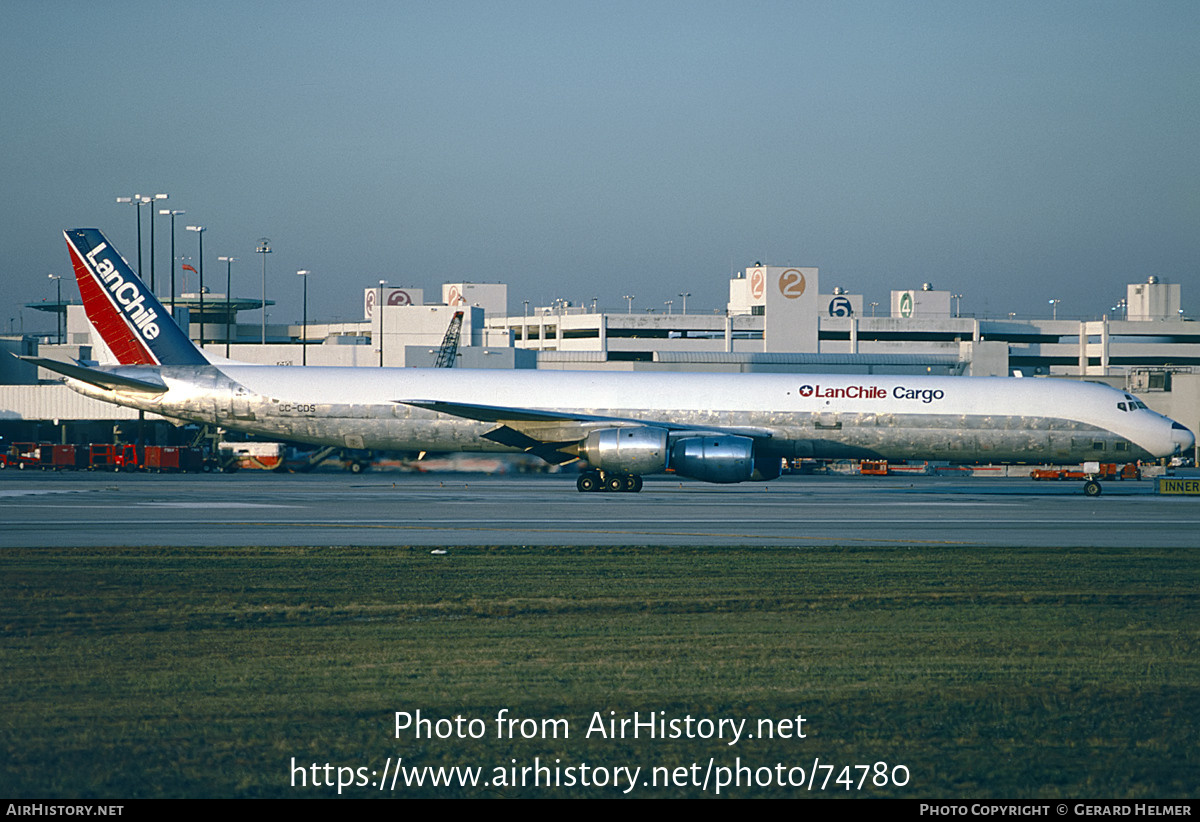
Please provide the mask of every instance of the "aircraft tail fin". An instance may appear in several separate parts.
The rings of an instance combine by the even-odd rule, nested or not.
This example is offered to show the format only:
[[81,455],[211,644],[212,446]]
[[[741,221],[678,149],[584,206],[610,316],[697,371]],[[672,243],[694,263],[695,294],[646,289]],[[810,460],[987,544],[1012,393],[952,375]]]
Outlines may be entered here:
[[64,231],[87,318],[120,364],[185,365],[208,364],[206,357],[188,338],[153,294],[98,229],[71,229]]

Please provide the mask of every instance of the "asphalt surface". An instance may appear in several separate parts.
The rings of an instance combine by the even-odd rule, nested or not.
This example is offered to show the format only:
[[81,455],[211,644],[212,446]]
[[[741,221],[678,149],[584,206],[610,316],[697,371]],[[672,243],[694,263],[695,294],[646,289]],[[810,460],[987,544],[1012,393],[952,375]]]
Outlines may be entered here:
[[1157,496],[1154,480],[1107,482],[1100,498],[1085,498],[1080,483],[997,478],[790,476],[772,482],[721,486],[663,478],[648,478],[641,494],[577,493],[573,476],[506,476],[386,473],[293,475],[246,471],[231,475],[173,475],[22,471],[0,470],[0,548],[130,546],[338,546],[415,545],[433,548],[467,545],[929,545],[1001,547],[1200,547],[1200,498]]

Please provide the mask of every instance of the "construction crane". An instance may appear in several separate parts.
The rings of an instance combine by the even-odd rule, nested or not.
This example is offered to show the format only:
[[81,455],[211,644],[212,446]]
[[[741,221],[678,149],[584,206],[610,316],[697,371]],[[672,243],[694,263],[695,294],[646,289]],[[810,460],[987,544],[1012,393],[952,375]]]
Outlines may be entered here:
[[448,327],[440,347],[435,365],[439,368],[449,368],[454,367],[456,359],[460,336],[463,312],[458,310],[454,315]]

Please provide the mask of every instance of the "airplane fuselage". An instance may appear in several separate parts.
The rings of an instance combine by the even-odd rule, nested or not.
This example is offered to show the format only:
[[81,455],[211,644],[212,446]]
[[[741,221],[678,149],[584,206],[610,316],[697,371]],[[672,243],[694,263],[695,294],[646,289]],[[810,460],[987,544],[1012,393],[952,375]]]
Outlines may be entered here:
[[[1134,404],[1130,396],[1105,385],[1050,379],[804,375],[620,373],[260,366],[232,366],[165,366],[152,369],[170,389],[159,396],[108,390],[72,380],[73,387],[92,396],[180,420],[208,423],[265,436],[342,447],[414,451],[514,451],[483,436],[498,427],[498,422],[465,419],[405,403],[424,399],[560,412],[587,417],[620,419],[623,427],[639,422],[668,427],[686,425],[685,437],[701,429],[746,431],[773,454],[783,457],[911,459],[1012,462],[1136,461],[1174,454],[1178,438],[1169,419]],[[547,421],[537,424],[540,439],[567,441],[609,424]],[[145,373],[146,365],[112,369],[118,373]]]

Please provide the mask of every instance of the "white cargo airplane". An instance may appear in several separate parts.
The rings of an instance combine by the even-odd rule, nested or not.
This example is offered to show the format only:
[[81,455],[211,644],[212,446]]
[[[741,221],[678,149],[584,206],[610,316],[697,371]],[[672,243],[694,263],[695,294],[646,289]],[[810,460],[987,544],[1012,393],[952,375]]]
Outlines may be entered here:
[[[265,366],[211,360],[195,346],[97,229],[72,229],[65,235],[88,317],[119,364],[94,368],[31,357],[31,361],[65,375],[67,385],[87,396],[183,421],[212,424],[272,438],[361,449],[417,451],[488,451],[533,453],[553,464],[585,459],[589,467],[577,478],[579,491],[638,491],[644,476],[664,473],[717,483],[773,479],[780,474],[782,460],[800,457],[1056,463],[1129,462],[1173,456],[1193,448],[1195,436],[1184,426],[1152,411],[1129,394],[1102,384],[1052,379],[799,375],[561,372],[557,371]],[[1094,478],[1085,485],[1085,494],[1101,493]]]

